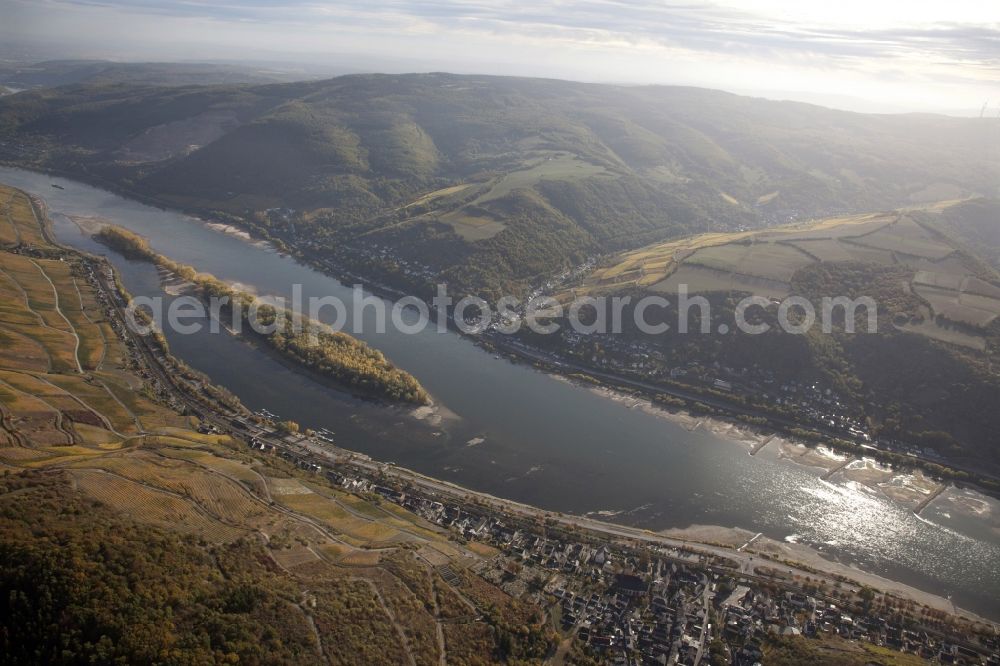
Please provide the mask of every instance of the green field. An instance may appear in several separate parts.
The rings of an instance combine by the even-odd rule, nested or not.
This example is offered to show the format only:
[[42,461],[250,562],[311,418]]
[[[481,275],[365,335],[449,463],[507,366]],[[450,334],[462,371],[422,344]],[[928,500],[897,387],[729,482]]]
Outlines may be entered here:
[[443,188],[423,195],[409,203],[403,208],[422,206],[448,197],[452,197],[472,187],[472,184],[460,184]]
[[607,173],[606,168],[589,163],[570,153],[557,152],[546,154],[532,161],[524,168],[513,171],[502,176],[494,182],[488,190],[472,201],[472,205],[480,205],[505,196],[514,190],[532,188],[544,179],[563,180],[572,180],[591,177]]
[[939,315],[951,321],[969,325],[976,328],[986,328],[1000,313],[1000,301],[986,297],[964,294],[959,291],[922,285],[914,285],[913,292],[925,300],[929,304],[935,315]]
[[912,257],[925,258],[931,260],[941,260],[954,252],[955,248],[940,240],[929,232],[910,217],[904,216],[896,222],[883,227],[873,233],[858,237],[848,239],[861,245]]
[[677,294],[681,285],[685,285],[690,293],[720,291],[749,291],[767,298],[781,299],[789,295],[790,286],[785,282],[754,276],[738,274],[730,271],[713,269],[698,265],[683,264],[666,279],[652,285],[650,289],[654,291]]
[[[757,232],[711,233],[681,238],[618,254],[592,274],[584,289],[604,293],[630,287],[672,288],[677,280],[664,281],[675,271],[684,266],[699,266],[712,271],[691,272],[688,283],[693,291],[710,291],[720,289],[719,284],[737,284],[749,278],[767,281],[761,284],[773,292],[778,286],[773,282],[787,283],[797,270],[816,261],[824,261],[890,259],[889,253],[879,249],[845,242],[865,237],[895,223],[897,215],[865,215],[832,218],[777,227]],[[727,278],[719,273],[730,273],[732,278]]]
[[439,219],[453,228],[455,232],[465,240],[471,242],[491,238],[506,229],[506,224],[499,219],[482,215],[473,215],[460,210],[443,214]]
[[[574,155],[563,152],[542,152],[528,159],[522,167],[495,178],[479,188],[479,194],[468,203],[438,215],[430,214],[425,217],[446,223],[464,240],[471,242],[492,238],[506,229],[503,211],[492,211],[489,203],[498,201],[518,190],[531,190],[545,179],[566,182],[598,176],[608,173],[605,168],[585,161]],[[427,204],[448,205],[448,201],[458,194],[464,193],[472,185],[458,185],[432,192],[417,199],[410,205]]]
[[[106,177],[109,184],[161,205],[222,216],[262,237],[277,237],[334,254],[345,269],[375,276],[410,294],[426,288],[424,266],[460,290],[489,297],[504,291],[519,292],[589,256],[636,249],[671,238],[716,229],[755,228],[794,211],[803,219],[846,208],[874,211],[939,197],[966,197],[992,191],[997,158],[983,148],[989,129],[975,118],[899,117],[828,112],[822,108],[687,87],[617,85],[431,73],[393,76],[363,74],[301,84],[156,87],[132,80],[115,86],[29,90],[0,98],[0,156],[10,164]],[[373,244],[380,247],[377,258],[362,258]],[[0,243],[13,237],[13,229],[0,229]],[[932,256],[934,248],[915,246],[910,250]]]
[[796,271],[807,265],[811,264],[814,260],[804,252],[790,245],[769,242],[748,244],[732,243],[697,250],[684,260],[684,264],[700,266],[720,271],[726,271],[774,281],[789,282]]

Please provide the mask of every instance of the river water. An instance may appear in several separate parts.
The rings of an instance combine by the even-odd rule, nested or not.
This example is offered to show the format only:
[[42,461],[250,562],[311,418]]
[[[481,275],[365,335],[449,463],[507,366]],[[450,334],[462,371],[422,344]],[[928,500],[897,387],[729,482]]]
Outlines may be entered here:
[[[947,491],[919,516],[875,489],[849,481],[820,479],[825,470],[789,462],[770,445],[751,457],[745,444],[699,429],[692,432],[680,424],[520,364],[493,357],[457,334],[437,332],[433,326],[418,334],[364,332],[358,335],[419,379],[448,415],[441,421],[416,420],[407,409],[389,408],[354,399],[282,364],[268,354],[224,332],[187,335],[166,331],[172,352],[235,393],[252,410],[264,408],[308,427],[330,429],[340,446],[478,490],[552,510],[578,514],[602,512],[610,520],[655,530],[699,524],[735,527],[813,546],[826,556],[937,594],[950,595],[959,606],[1000,619],[1000,502],[971,491]],[[160,278],[152,265],[129,261],[97,244],[66,216],[97,216],[146,236],[156,251],[230,282],[238,282],[263,295],[291,297],[291,285],[301,283],[304,297],[333,295],[351,303],[351,288],[267,247],[212,228],[191,217],[150,207],[77,182],[0,166],[0,181],[39,195],[47,202],[60,242],[110,257],[133,295],[164,296]]]

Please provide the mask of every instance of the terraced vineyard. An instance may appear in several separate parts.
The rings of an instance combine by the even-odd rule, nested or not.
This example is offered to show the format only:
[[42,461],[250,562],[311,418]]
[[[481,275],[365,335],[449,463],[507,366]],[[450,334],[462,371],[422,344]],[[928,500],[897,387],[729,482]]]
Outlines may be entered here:
[[684,234],[735,229],[845,210],[878,210],[939,199],[979,195],[994,191],[996,156],[985,150],[992,126],[967,117],[863,115],[689,87],[600,85],[538,79],[433,73],[405,75],[355,75],[282,85],[161,87],[131,83],[9,95],[0,100],[0,156],[11,163],[52,169],[98,179],[165,206],[193,211],[335,263],[343,269],[421,296],[433,295],[433,282],[447,281],[454,291],[494,298],[509,292],[520,296],[549,277],[602,252],[630,250]]
[[[73,565],[93,572],[75,583],[69,605],[55,609],[69,626],[86,627],[66,643],[79,659],[112,654],[125,661],[142,662],[152,659],[142,650],[180,650],[192,659],[230,653],[232,660],[256,662],[265,656],[290,663],[367,663],[390,656],[395,663],[426,664],[486,660],[498,652],[488,625],[466,617],[491,638],[485,645],[443,639],[437,597],[465,597],[439,577],[436,568],[442,561],[461,571],[482,557],[450,540],[445,531],[397,507],[384,508],[331,486],[326,480],[272,456],[255,457],[230,437],[197,432],[197,419],[177,414],[142,391],[141,357],[131,353],[93,277],[101,264],[48,242],[33,203],[21,192],[0,186],[0,200],[5,201],[0,228],[0,394],[0,542],[0,589],[28,584],[7,579],[25,566],[38,566],[41,579],[59,579],[64,551],[85,552]],[[129,602],[120,589],[100,603],[103,620],[73,618],[72,612],[94,612],[104,583],[135,564],[107,565],[105,553],[121,550],[126,562],[135,562],[136,553],[168,553],[139,571],[151,597]],[[44,639],[59,640],[43,627],[42,634],[20,636],[17,649],[41,655]],[[194,573],[189,597],[178,598],[174,582]],[[419,587],[407,583],[411,574],[427,582]],[[195,639],[171,635],[171,626]],[[118,636],[97,648],[100,636]],[[228,630],[210,633],[212,621]],[[227,581],[243,581],[235,593]],[[170,622],[154,621],[169,610]]]

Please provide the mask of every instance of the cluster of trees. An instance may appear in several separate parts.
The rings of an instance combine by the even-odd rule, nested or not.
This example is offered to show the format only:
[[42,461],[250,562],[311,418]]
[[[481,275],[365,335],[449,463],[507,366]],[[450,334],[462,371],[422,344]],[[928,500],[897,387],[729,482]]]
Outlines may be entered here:
[[466,583],[462,589],[462,594],[471,600],[483,612],[483,618],[490,627],[489,641],[494,647],[491,658],[506,663],[536,663],[546,659],[558,636],[546,622],[543,614],[537,607],[522,600],[516,599],[471,573],[466,572],[464,576]]
[[267,337],[268,344],[283,354],[293,358],[303,365],[335,379],[361,394],[379,396],[392,400],[417,404],[426,404],[430,397],[413,376],[395,367],[378,351],[342,332],[322,330],[318,324],[309,323],[300,332],[295,332],[290,316],[285,316],[283,329]]
[[[713,292],[704,294],[710,304],[709,334],[701,335],[700,309],[690,309],[689,327],[693,334],[678,334],[676,303],[664,309],[649,307],[643,315],[649,325],[665,323],[671,327],[667,333],[648,335],[634,329],[632,305],[625,307],[622,317],[626,338],[642,340],[661,353],[664,367],[692,366],[691,377],[711,377],[717,374],[716,365],[770,371],[779,385],[791,380],[808,384],[816,381],[835,390],[856,417],[865,421],[873,434],[932,449],[955,459],[987,461],[996,456],[994,433],[1000,425],[1000,417],[990,404],[1000,404],[1000,378],[990,363],[1000,346],[1000,322],[985,331],[990,340],[985,354],[966,350],[897,329],[896,324],[921,318],[921,301],[905,288],[913,272],[905,267],[848,262],[814,264],[797,273],[792,280],[793,293],[811,299],[819,317],[822,296],[871,296],[878,305],[878,333],[868,334],[866,308],[856,310],[855,334],[845,333],[844,308],[835,309],[831,334],[823,333],[817,324],[805,335],[788,334],[780,328],[776,307],[752,307],[745,313],[750,324],[766,324],[771,328],[762,335],[745,335],[733,329],[734,311],[745,292]],[[795,418],[799,410],[797,406],[779,405],[758,395],[718,393],[719,397],[773,414]],[[612,359],[618,353],[597,336],[578,343],[573,349],[581,361],[589,363]],[[560,336],[536,335],[526,331],[521,333],[532,345],[564,352]],[[732,331],[724,335],[715,333],[723,323]],[[688,405],[707,412],[707,406]],[[634,304],[643,293],[632,294]]]
[[[894,322],[917,321],[923,318],[921,310],[923,301],[903,286],[912,280],[914,271],[903,264],[891,265],[849,261],[845,262],[817,262],[798,271],[793,277],[792,287],[795,292],[808,298],[819,305],[823,297],[842,296],[854,298],[865,296],[872,298],[878,306],[879,328],[890,329]],[[857,313],[856,330],[867,330],[866,311],[862,307]],[[839,327],[844,327],[843,310],[837,310],[835,322]]]
[[[971,123],[914,117],[889,123],[879,118],[689,88],[664,87],[628,88],[525,79],[430,74],[399,76],[362,75],[280,85],[231,87],[79,86],[27,92],[0,100],[0,133],[13,139],[0,148],[9,159],[64,170],[162,203],[233,216],[262,234],[331,251],[368,232],[366,242],[382,242],[400,253],[425,254],[428,264],[475,293],[527,284],[545,268],[557,267],[575,254],[615,251],[694,231],[742,226],[791,214],[817,216],[850,200],[858,208],[875,209],[902,203],[915,188],[944,180],[968,183],[973,190],[991,187],[979,137]],[[451,202],[406,207],[422,194],[456,183],[481,183],[567,156],[594,169],[552,168],[535,182],[525,179],[519,195],[480,202],[479,207],[511,223],[494,239],[467,241],[436,221]],[[121,151],[146,131],[211,112],[231,118],[201,149],[135,165],[122,162]],[[465,252],[435,254],[442,236]],[[292,219],[270,216],[268,211],[278,206],[296,209]],[[426,243],[410,245],[412,227],[422,228]],[[758,197],[780,191],[778,199],[757,205]],[[844,137],[869,137],[862,148]],[[911,165],[904,178],[896,164]],[[859,177],[839,178],[846,168]],[[33,150],[19,152],[27,141]]]
[[151,248],[147,239],[126,229],[111,225],[105,225],[95,234],[95,238],[110,248],[131,259],[143,259],[149,261],[155,261],[159,257]]
[[296,597],[282,577],[270,573],[251,543],[211,546],[180,535],[129,520],[105,506],[73,493],[65,476],[30,471],[21,475],[5,474],[0,480],[0,649],[0,662],[21,664],[136,663],[192,664],[197,663],[318,663],[309,625],[287,600]]
[[972,199],[947,208],[940,213],[940,227],[958,239],[968,247],[973,248],[995,268],[1000,268],[1000,226],[996,223],[1000,214],[1000,192],[994,184],[994,198]]
[[[342,384],[359,394],[415,404],[427,404],[431,398],[412,375],[396,367],[379,351],[345,333],[332,330],[320,323],[301,318],[295,319],[292,313],[261,304],[256,310],[256,323],[259,329],[272,332],[259,334],[269,346],[284,356]],[[204,296],[229,297],[230,308],[237,306],[246,323],[250,323],[253,300],[251,295],[233,289],[213,276],[199,273],[192,268],[174,261],[155,252],[144,238],[128,230],[113,226],[104,226],[96,236],[100,241],[127,256],[151,261],[195,284]]]
[[[479,619],[440,578],[405,549],[388,554],[386,565],[346,574],[335,567],[315,565],[291,573],[278,568],[263,548],[281,547],[282,533],[276,534],[269,547],[249,538],[228,544],[215,544],[121,514],[116,507],[93,501],[74,488],[65,472],[29,471],[0,474],[0,663],[33,664],[107,663],[237,664],[403,663],[410,653],[417,664],[431,666],[440,660],[434,625],[435,595],[451,609],[445,631],[449,663],[540,662],[554,647],[555,638],[538,613],[475,576],[470,578],[489,607],[487,616]],[[403,641],[393,623],[406,628]]]

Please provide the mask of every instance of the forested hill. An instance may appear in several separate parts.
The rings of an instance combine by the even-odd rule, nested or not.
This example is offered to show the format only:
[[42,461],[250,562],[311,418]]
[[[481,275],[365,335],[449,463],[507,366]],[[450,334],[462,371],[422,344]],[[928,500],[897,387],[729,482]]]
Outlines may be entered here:
[[849,113],[798,103],[768,101],[697,88],[653,86],[627,87],[550,80],[441,74],[355,75],[315,82],[250,86],[159,87],[144,85],[73,86],[20,93],[0,99],[0,159],[13,163],[57,169],[187,209],[227,213],[302,247],[352,249],[410,284],[439,277],[481,292],[521,285],[594,253],[630,248],[679,234],[709,229],[729,229],[854,210],[876,210],[922,201],[989,193],[997,185],[996,151],[988,151],[994,120],[921,115],[880,116]]
[[125,83],[169,86],[219,84],[262,84],[293,80],[293,72],[273,67],[208,63],[130,62],[118,62],[102,60],[50,60],[31,64],[15,63],[0,63],[0,84],[15,89],[26,89],[76,84],[108,85]]

